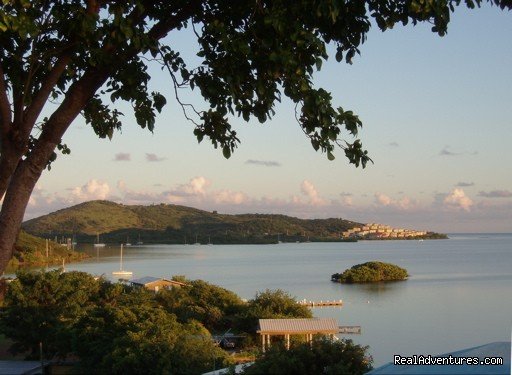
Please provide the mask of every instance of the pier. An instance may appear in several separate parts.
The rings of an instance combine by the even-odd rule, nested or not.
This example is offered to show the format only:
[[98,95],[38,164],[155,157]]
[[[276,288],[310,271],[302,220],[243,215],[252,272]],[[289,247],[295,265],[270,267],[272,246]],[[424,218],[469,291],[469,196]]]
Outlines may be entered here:
[[341,300],[336,300],[328,301],[330,300],[324,301],[309,301],[305,299],[302,300],[297,303],[303,306],[314,307],[321,307],[338,306],[342,306],[344,302],[340,299]]

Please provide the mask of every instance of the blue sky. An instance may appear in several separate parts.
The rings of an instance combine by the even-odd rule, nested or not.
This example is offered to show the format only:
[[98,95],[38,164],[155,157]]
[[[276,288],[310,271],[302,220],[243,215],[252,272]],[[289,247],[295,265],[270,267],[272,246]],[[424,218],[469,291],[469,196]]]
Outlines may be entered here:
[[[227,213],[280,213],[306,218],[340,217],[363,222],[380,222],[399,227],[446,232],[512,232],[512,104],[512,29],[511,14],[489,6],[475,10],[455,9],[447,36],[441,38],[431,32],[429,25],[398,27],[384,33],[374,28],[353,65],[339,64],[332,57],[315,77],[315,84],[332,92],[335,104],[357,112],[364,124],[360,137],[375,163],[363,170],[349,165],[341,151],[333,162],[314,150],[294,120],[294,107],[286,100],[276,106],[276,116],[267,123],[233,121],[243,143],[228,161],[206,141],[199,145],[192,133],[193,126],[185,120],[178,105],[174,101],[169,78],[158,69],[152,70],[154,88],[166,94],[169,103],[158,118],[154,133],[138,128],[128,108],[121,108],[125,113],[123,130],[115,135],[112,141],[98,139],[79,117],[63,139],[73,151],[70,156],[60,156],[49,172],[45,172],[34,192],[26,214],[30,218],[90,199],[108,199],[127,204],[174,203]],[[191,36],[185,32],[170,36],[170,42],[192,61],[196,61]],[[183,97],[198,106],[202,105],[197,93],[183,91]]]

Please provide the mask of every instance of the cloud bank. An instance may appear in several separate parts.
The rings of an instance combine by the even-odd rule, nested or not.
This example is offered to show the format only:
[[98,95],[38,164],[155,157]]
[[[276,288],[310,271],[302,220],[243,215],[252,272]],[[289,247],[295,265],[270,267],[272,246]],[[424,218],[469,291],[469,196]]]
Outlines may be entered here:
[[512,197],[512,192],[507,190],[495,190],[493,191],[486,192],[484,191],[480,191],[478,194],[478,196],[489,198],[508,198]]
[[163,161],[166,159],[163,157],[157,156],[156,154],[152,153],[146,153],[146,161],[151,162],[158,162]]
[[245,162],[245,164],[247,164],[256,165],[270,167],[280,167],[281,165],[279,162],[275,161],[270,161],[256,160],[250,159]]
[[114,158],[114,161],[131,161],[131,157],[130,153],[117,153]]
[[147,190],[132,189],[124,180],[112,185],[99,179],[92,179],[81,185],[69,188],[60,193],[49,193],[40,185],[34,190],[27,211],[25,220],[85,201],[100,199],[105,199],[125,204],[137,204],[144,205],[156,203],[179,204],[209,211],[215,210],[225,214],[254,213],[283,214],[303,218],[319,218],[338,217],[361,222],[379,222],[399,227],[445,232],[476,231],[512,232],[512,202],[500,200],[499,204],[488,198],[494,197],[505,198],[512,196],[509,191],[501,190],[480,193],[472,198],[461,188],[456,188],[446,192],[432,193],[430,197],[423,196],[421,200],[402,194],[393,195],[383,192],[374,192],[373,199],[365,193],[355,194],[344,191],[340,191],[331,197],[325,196],[311,180],[305,179],[297,187],[296,193],[286,197],[261,196],[255,197],[241,191],[216,187],[213,181],[204,176],[195,176],[188,181],[170,186],[152,186]]

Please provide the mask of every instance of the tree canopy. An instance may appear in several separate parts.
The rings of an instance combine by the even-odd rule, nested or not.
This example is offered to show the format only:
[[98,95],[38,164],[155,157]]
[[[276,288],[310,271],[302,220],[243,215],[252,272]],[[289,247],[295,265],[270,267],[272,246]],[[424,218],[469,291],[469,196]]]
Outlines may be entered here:
[[357,264],[341,273],[342,274],[336,273],[331,276],[332,281],[343,283],[361,283],[387,281],[396,281],[405,280],[409,276],[407,270],[396,265],[377,261],[372,261],[361,264]]
[[[3,200],[0,216],[0,271],[4,269],[12,253],[12,248],[31,194],[44,169],[50,167],[58,151],[66,154],[71,151],[62,141],[63,135],[79,114],[98,136],[111,138],[116,130],[121,129],[123,115],[114,104],[119,101],[129,102],[138,125],[153,131],[157,114],[168,101],[162,94],[150,89],[148,64],[159,64],[169,75],[169,84],[176,94],[174,99],[183,109],[185,116],[195,124],[194,133],[200,143],[205,137],[228,158],[240,142],[232,125],[234,116],[266,122],[273,116],[275,103],[286,96],[296,105],[296,119],[315,150],[324,152],[333,160],[335,148],[341,148],[350,163],[363,167],[371,160],[357,136],[362,123],[355,113],[333,104],[329,91],[314,86],[314,73],[328,57],[326,45],[333,44],[336,60],[351,63],[374,22],[383,31],[399,23],[431,22],[433,32],[444,36],[454,7],[461,4],[462,0],[425,0],[417,1],[355,0],[246,1],[146,0],[2,0],[0,10],[0,195]],[[185,60],[174,47],[168,35],[185,28],[190,29],[198,42],[200,63],[196,66]],[[198,91],[206,103],[205,108],[195,108],[182,101],[178,92],[183,86]],[[503,8],[511,8],[511,0],[487,0]],[[468,8],[479,7],[483,0],[463,0]],[[51,112],[48,116],[41,115],[45,107]]]
[[169,290],[164,290],[155,297],[159,303],[169,312],[175,314],[180,322],[187,323],[194,321],[200,321],[209,330],[215,332],[222,332],[232,327],[232,324],[235,317],[243,308],[244,304],[240,297],[234,293],[221,287],[209,283],[202,280],[187,280],[184,278],[174,278],[177,280],[186,283],[188,286],[181,288],[173,288]]
[[97,280],[87,273],[54,271],[46,272],[19,272],[16,279],[9,284],[0,316],[0,326],[2,333],[13,341],[11,352],[25,354],[29,358],[39,358],[39,346],[41,342],[44,359],[55,359],[78,358],[79,373],[166,373],[197,374],[211,369],[215,363],[219,366],[230,364],[227,354],[215,345],[208,330],[197,320],[183,324],[155,299],[155,295],[142,288],[133,288],[120,284],[113,284],[101,278]]
[[55,270],[47,272],[18,271],[17,278],[7,285],[7,290],[0,311],[0,331],[12,341],[11,351],[15,354],[22,354],[32,359],[39,358],[39,348],[42,343],[43,357],[48,360],[63,359],[76,359],[78,373],[159,373],[198,374],[216,367],[225,366],[232,363],[228,353],[215,344],[212,334],[224,334],[229,330],[238,335],[237,345],[251,350],[256,334],[256,323],[258,318],[311,317],[311,310],[299,305],[287,293],[280,290],[260,292],[250,301],[244,302],[233,292],[201,280],[187,280],[183,277],[177,277],[179,281],[187,282],[187,286],[153,293],[143,288],[132,287],[119,283],[111,283],[101,278],[97,279],[84,272],[63,272]]
[[275,345],[268,351],[259,357],[254,364],[246,369],[243,374],[288,374],[293,375],[306,374],[349,374],[356,375],[366,373],[372,369],[372,363],[373,359],[367,354],[368,347],[354,344],[351,340],[342,340],[335,342],[323,339],[315,340],[311,343],[304,343],[292,346],[290,350],[286,350],[282,345]]

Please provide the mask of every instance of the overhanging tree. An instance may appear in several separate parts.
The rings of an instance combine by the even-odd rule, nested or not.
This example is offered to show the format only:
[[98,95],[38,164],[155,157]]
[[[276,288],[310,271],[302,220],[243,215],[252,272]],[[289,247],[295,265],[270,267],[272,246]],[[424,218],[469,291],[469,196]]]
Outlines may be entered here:
[[[315,0],[281,1],[131,0],[2,0],[0,11],[0,196],[3,200],[0,215],[0,271],[4,270],[9,259],[29,198],[41,174],[56,159],[56,152],[69,153],[68,147],[62,143],[63,135],[80,113],[100,138],[112,137],[114,131],[120,129],[122,114],[113,105],[117,100],[131,103],[138,125],[153,131],[156,115],[167,102],[163,95],[149,90],[148,63],[161,63],[169,74],[169,85],[175,89],[186,86],[199,91],[208,104],[207,110],[197,110],[176,98],[188,118],[196,124],[194,134],[200,142],[205,136],[229,158],[239,142],[230,122],[237,115],[247,121],[252,117],[264,122],[272,117],[274,105],[284,94],[297,105],[297,121],[315,149],[324,152],[333,160],[335,148],[341,148],[351,164],[364,167],[370,159],[357,136],[361,121],[352,112],[333,107],[330,92],[313,86],[313,74],[327,57],[326,45],[330,43],[336,47],[336,60],[350,62],[365,39],[373,20],[382,31],[401,23],[431,21],[433,32],[443,35],[455,6],[461,5],[461,0]],[[202,63],[195,67],[184,61],[167,36],[183,28],[190,28],[197,38]],[[487,0],[503,8],[511,9],[511,0]],[[482,0],[463,0],[469,8],[481,5]],[[53,102],[49,116],[43,117],[42,112],[47,102]]]

